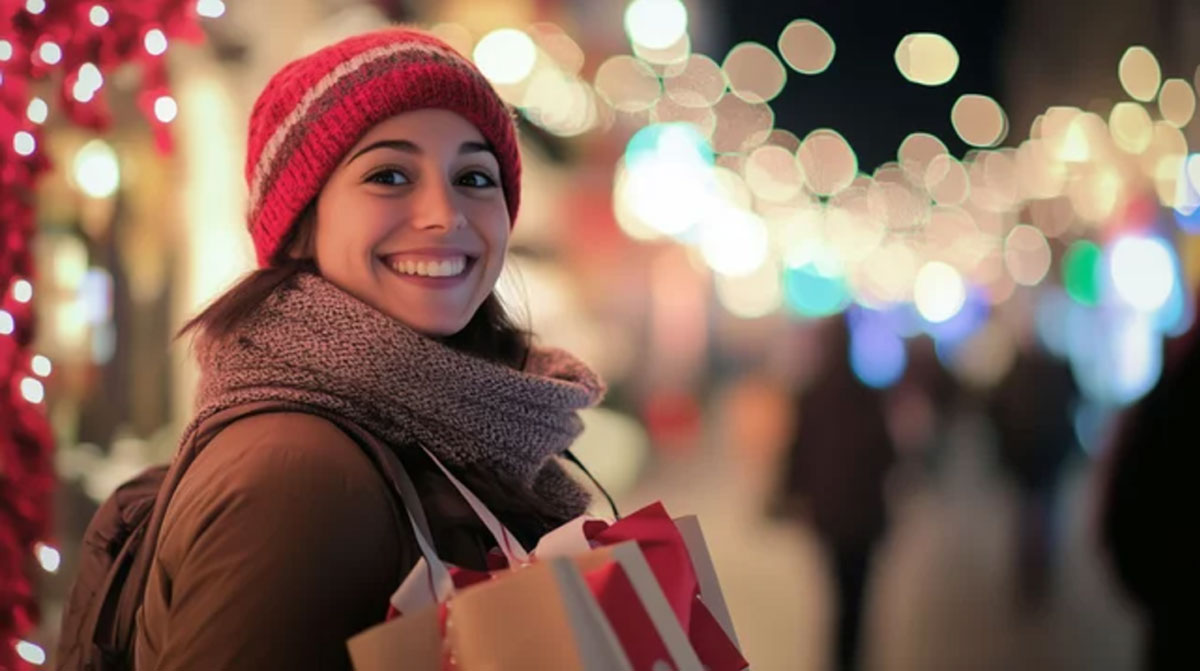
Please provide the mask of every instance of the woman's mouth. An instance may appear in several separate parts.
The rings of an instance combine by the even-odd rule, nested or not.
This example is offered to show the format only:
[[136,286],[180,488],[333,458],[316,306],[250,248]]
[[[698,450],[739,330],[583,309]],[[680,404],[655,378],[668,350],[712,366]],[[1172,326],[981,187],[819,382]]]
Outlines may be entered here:
[[382,262],[396,275],[402,279],[423,286],[435,288],[450,288],[458,285],[467,277],[477,261],[475,257],[463,254],[433,256],[395,255],[383,258]]

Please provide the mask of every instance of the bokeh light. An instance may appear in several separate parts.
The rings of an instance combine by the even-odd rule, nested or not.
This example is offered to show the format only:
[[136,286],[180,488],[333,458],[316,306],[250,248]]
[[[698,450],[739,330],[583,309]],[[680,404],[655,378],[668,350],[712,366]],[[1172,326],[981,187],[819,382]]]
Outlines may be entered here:
[[[27,641],[21,640],[16,643],[14,647],[19,656],[28,663],[38,666],[44,664],[47,658],[44,649],[37,645]],[[44,8],[45,4],[43,0],[38,0],[40,7]],[[28,4],[35,4],[32,1]]]
[[597,121],[596,107],[591,89],[585,83],[557,68],[541,68],[531,77],[522,102],[523,107],[530,121],[559,137],[570,137],[578,135],[592,128]]
[[1149,147],[1153,137],[1153,123],[1146,109],[1139,103],[1125,101],[1115,104],[1109,116],[1109,127],[1112,138],[1115,144],[1124,151],[1134,154],[1141,153]]
[[652,124],[667,123],[685,123],[691,125],[705,138],[711,138],[717,126],[717,117],[711,107],[692,107],[680,105],[669,97],[663,96],[652,106],[649,112],[649,119]]
[[47,103],[42,99],[38,97],[34,97],[27,106],[26,115],[29,120],[36,124],[41,124],[45,122],[48,116],[49,109]]
[[914,303],[920,315],[926,320],[933,323],[945,322],[955,316],[963,307],[966,297],[966,288],[961,275],[955,268],[943,262],[934,261],[924,264],[916,275],[913,292]]
[[31,360],[31,370],[37,375],[41,377],[46,377],[50,375],[52,371],[52,363],[48,357],[39,354],[34,356]]
[[532,73],[537,57],[537,49],[530,36],[522,31],[510,28],[502,28],[493,31],[484,36],[476,45],[473,52],[473,60],[485,77],[497,84],[515,84],[521,82]]
[[940,205],[957,205],[966,201],[970,194],[970,181],[965,167],[956,159],[948,154],[933,156],[926,169],[924,176],[924,186],[926,190],[936,203]]
[[712,269],[718,273],[735,277],[749,275],[764,265],[769,249],[768,233],[764,222],[757,214],[734,207],[713,210],[701,223],[699,247],[704,259]]
[[1102,251],[1096,243],[1086,240],[1080,240],[1071,244],[1063,257],[1062,274],[1063,287],[1070,298],[1083,305],[1092,306],[1099,304],[1101,296],[1101,276]]
[[812,131],[804,139],[797,153],[797,158],[803,170],[809,189],[817,195],[828,196],[835,194],[850,185],[857,173],[858,163],[855,153],[843,136],[832,129],[824,128]]
[[[108,23],[110,18],[110,14],[106,8],[100,5],[93,5],[89,11],[89,20],[91,24],[98,27],[102,27]],[[199,2],[198,7],[205,4],[204,2]]]
[[687,8],[678,0],[634,0],[626,9],[624,16],[624,25],[631,41],[635,44],[655,49],[665,49],[678,41],[686,35],[688,20]]
[[934,135],[922,132],[916,132],[910,134],[902,141],[898,150],[898,161],[909,181],[914,184],[923,186],[929,165],[937,157],[947,155],[948,151],[945,145]]
[[654,237],[653,233],[639,231],[641,226],[668,235],[681,235],[689,230],[711,211],[716,192],[712,169],[712,152],[704,138],[691,126],[686,124],[655,124],[639,130],[630,140],[626,149],[623,172],[619,174],[618,186],[614,194],[619,219],[625,229],[640,238]]
[[827,31],[817,23],[807,19],[798,19],[789,23],[782,31],[778,43],[779,51],[784,61],[793,69],[803,74],[814,75],[825,71],[832,62],[836,51],[835,42]]
[[1119,79],[1123,88],[1130,97],[1141,102],[1149,102],[1153,100],[1158,92],[1161,81],[1161,71],[1158,61],[1151,51],[1143,46],[1131,46],[1125,52],[1118,63],[1118,71]]
[[664,73],[663,86],[666,96],[679,105],[706,109],[716,104],[724,94],[726,86],[725,75],[720,65],[707,56],[700,54],[693,54],[681,65],[670,67]]
[[49,573],[53,573],[57,572],[61,565],[61,553],[55,548],[49,546],[44,543],[39,542],[35,544],[35,554],[40,564],[45,571]]
[[217,18],[223,15],[226,9],[224,2],[221,0],[199,0],[196,4],[197,13],[201,16],[208,18]]
[[54,65],[61,61],[62,57],[62,49],[57,43],[48,40],[42,42],[38,49],[38,56],[43,62],[49,65]]
[[1007,118],[1003,110],[995,100],[987,96],[978,94],[964,94],[958,98],[951,111],[951,120],[956,133],[965,143],[977,147],[990,147],[999,144],[1006,136],[1008,129]]
[[167,50],[168,42],[164,33],[158,27],[147,31],[143,40],[145,50],[151,55],[157,56],[163,54]]
[[593,83],[596,91],[616,109],[625,112],[637,112],[651,107],[659,98],[662,92],[662,84],[652,69],[645,63],[627,55],[616,55],[604,61],[596,71]]
[[12,285],[11,291],[12,295],[16,302],[21,303],[27,303],[31,301],[33,296],[33,285],[28,279],[17,279]]
[[1110,247],[1109,274],[1118,295],[1129,305],[1142,312],[1148,313],[1157,310],[1165,304],[1172,291],[1176,276],[1174,252],[1162,238],[1129,235],[1119,238]]
[[639,59],[647,63],[658,66],[665,70],[669,68],[682,66],[692,54],[691,41],[689,36],[685,32],[678,40],[664,48],[654,48],[635,42],[631,46],[634,55]]
[[923,229],[928,221],[930,208],[928,196],[924,192],[909,185],[903,178],[903,173],[898,169],[893,168],[896,178],[890,181],[880,175],[881,171],[877,171],[875,179],[868,188],[868,208],[872,216],[876,218],[891,232],[910,232]]
[[714,150],[719,153],[739,154],[746,153],[764,142],[771,133],[774,123],[774,113],[769,104],[749,102],[728,92],[712,109],[716,117],[716,126],[712,134],[712,145]]
[[783,89],[787,77],[786,70],[775,54],[763,45],[752,42],[745,42],[732,47],[721,66],[731,91],[739,97],[749,102],[766,102],[775,98]]
[[782,147],[766,144],[757,148],[747,157],[743,169],[746,182],[755,195],[764,200],[777,203],[785,203],[797,195],[804,186],[804,175],[794,155]]
[[951,80],[957,71],[959,64],[959,55],[951,42],[941,35],[934,33],[912,33],[902,38],[894,53],[894,59],[898,69],[907,81],[928,86],[938,86]]
[[1196,105],[1196,95],[1189,83],[1185,79],[1172,78],[1164,82],[1159,93],[1158,103],[1161,116],[1168,123],[1179,128],[1186,126],[1194,116]]
[[30,133],[26,131],[19,131],[13,135],[13,147],[15,152],[20,155],[25,156],[31,155],[36,149],[36,142],[34,136]]
[[836,268],[815,261],[798,266],[786,268],[784,275],[784,292],[787,305],[798,314],[804,317],[820,317],[835,314],[844,309],[850,302],[850,294],[843,277]]
[[20,389],[22,397],[31,404],[40,404],[45,398],[45,389],[43,384],[39,381],[30,377],[25,377],[20,384]]
[[178,113],[178,106],[175,100],[169,96],[159,96],[154,103],[154,113],[156,118],[161,122],[168,123],[174,120]]
[[907,364],[907,356],[903,341],[900,337],[885,326],[883,320],[877,319],[864,318],[855,320],[850,333],[849,356],[852,370],[862,383],[874,388],[886,388],[895,384],[902,376]]
[[82,146],[75,155],[73,177],[78,188],[92,198],[107,198],[115,193],[121,181],[121,172],[116,153],[105,141],[97,138]]
[[1029,225],[1022,224],[1014,227],[1007,236],[1004,243],[1004,263],[1014,281],[1018,284],[1026,286],[1036,285],[1044,279],[1051,265],[1051,251],[1045,237],[1039,229]]

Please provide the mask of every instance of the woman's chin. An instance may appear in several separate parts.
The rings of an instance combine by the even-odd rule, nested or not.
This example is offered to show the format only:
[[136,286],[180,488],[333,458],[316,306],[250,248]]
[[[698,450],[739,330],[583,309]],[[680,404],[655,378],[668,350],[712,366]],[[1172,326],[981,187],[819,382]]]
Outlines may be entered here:
[[469,317],[465,318],[459,315],[441,314],[425,314],[415,315],[410,313],[404,314],[388,311],[389,316],[417,332],[429,337],[438,338],[451,336],[463,329],[469,321]]

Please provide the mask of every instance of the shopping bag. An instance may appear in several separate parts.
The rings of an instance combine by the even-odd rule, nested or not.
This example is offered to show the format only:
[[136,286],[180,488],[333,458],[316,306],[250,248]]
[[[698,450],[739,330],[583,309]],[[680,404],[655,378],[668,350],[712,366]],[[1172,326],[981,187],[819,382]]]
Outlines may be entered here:
[[636,542],[631,541],[612,546],[601,547],[570,558],[585,574],[592,594],[611,624],[624,651],[636,671],[701,671],[705,668],[676,617],[642,551]]
[[[473,610],[461,611],[462,603],[474,603],[480,590],[524,614],[532,607],[521,604],[503,584],[535,565],[569,558],[581,572],[578,581],[561,575],[556,583],[542,583],[543,589],[581,613],[601,612],[609,633],[585,630],[563,640],[584,646],[582,660],[606,657],[605,644],[588,642],[618,640],[618,648],[636,671],[680,670],[740,671],[748,666],[739,651],[711,561],[697,523],[683,518],[678,526],[658,503],[614,523],[582,516],[549,533],[531,556],[475,495],[429,453],[430,458],[458,490],[497,542],[504,564],[515,570],[478,572],[445,565],[423,537],[424,519],[411,513],[421,505],[410,483],[400,482],[422,557],[391,598],[389,616],[400,616],[395,623],[414,617],[412,627],[390,622],[363,633],[353,639],[365,663],[390,658],[386,653],[407,649],[396,642],[421,639],[422,664],[428,660],[429,638],[451,642],[442,646],[443,655],[455,648],[460,627],[458,613],[481,633],[485,625],[472,620]],[[526,640],[521,636],[488,631],[465,638],[469,659],[476,641]],[[521,619],[508,614],[492,627],[511,627]],[[561,620],[557,623],[583,627],[592,619]],[[578,592],[581,583],[588,593],[590,601]],[[540,621],[541,614],[532,614],[525,620]],[[386,643],[374,639],[379,636],[392,636]],[[720,614],[721,621],[710,611],[708,603]]]
[[724,598],[698,521],[694,516],[672,519],[660,502],[645,507],[613,523],[595,519],[575,520],[547,534],[533,551],[533,556],[541,558],[581,552],[586,548],[637,541],[674,612],[704,666],[712,671],[740,671],[749,665],[741,653]]
[[456,593],[448,602],[393,619],[354,636],[347,642],[352,662],[357,671],[485,671],[525,671],[529,669],[552,669],[566,671],[634,671],[617,637],[579,569],[570,559],[559,558],[508,571],[500,578],[480,583]]
[[740,645],[715,568],[711,555],[698,519],[694,514],[673,519],[687,548],[689,556],[699,584],[700,592],[700,600],[715,619],[729,639],[740,649]]

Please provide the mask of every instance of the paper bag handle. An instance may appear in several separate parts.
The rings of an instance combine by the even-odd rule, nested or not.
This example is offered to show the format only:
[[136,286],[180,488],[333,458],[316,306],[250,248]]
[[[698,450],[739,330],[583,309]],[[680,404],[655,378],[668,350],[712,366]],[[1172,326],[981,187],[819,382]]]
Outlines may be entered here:
[[421,446],[425,453],[432,462],[439,468],[464,499],[487,529],[511,567],[527,564],[530,562],[529,554],[520,543],[512,532],[506,528],[478,497],[457,478],[426,448]]

